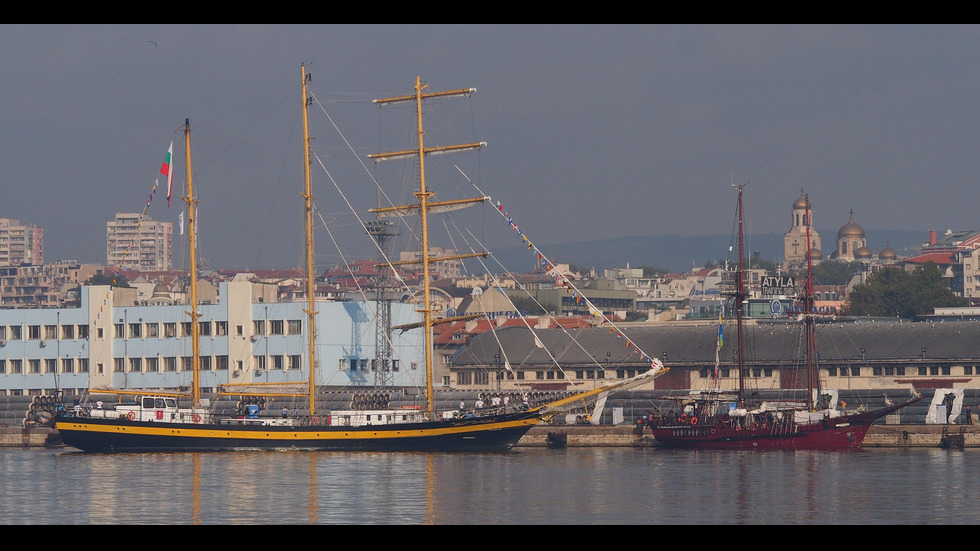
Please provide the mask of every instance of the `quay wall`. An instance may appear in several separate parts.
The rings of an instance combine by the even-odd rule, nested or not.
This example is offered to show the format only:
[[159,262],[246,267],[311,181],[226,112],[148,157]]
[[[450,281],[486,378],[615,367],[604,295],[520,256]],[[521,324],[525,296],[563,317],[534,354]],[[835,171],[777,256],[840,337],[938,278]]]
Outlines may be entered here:
[[[633,434],[634,426],[630,424],[612,425],[561,425],[539,424],[531,429],[518,443],[517,447],[547,447],[548,432],[564,433],[569,447],[658,447],[657,443],[648,432],[639,437]],[[944,425],[905,425],[875,424],[870,429],[863,444],[865,448],[926,448],[940,447]],[[0,428],[0,447],[61,447],[56,428],[34,427],[26,428],[6,426]],[[980,448],[980,427],[976,425],[948,425],[948,434],[962,435],[963,448]]]

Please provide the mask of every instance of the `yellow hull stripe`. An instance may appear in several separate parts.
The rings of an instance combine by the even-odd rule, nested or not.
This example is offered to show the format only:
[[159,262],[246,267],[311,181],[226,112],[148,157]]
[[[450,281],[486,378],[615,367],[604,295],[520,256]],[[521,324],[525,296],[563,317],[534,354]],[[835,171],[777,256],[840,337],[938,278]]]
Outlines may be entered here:
[[174,428],[165,426],[131,426],[123,423],[108,425],[66,421],[56,423],[56,428],[61,431],[70,432],[106,433],[169,437],[263,440],[292,440],[300,442],[315,440],[384,439],[398,438],[403,439],[448,435],[472,432],[476,433],[521,427],[538,424],[538,418],[528,418],[514,421],[409,430],[379,426],[375,431],[370,429],[355,431],[347,430],[342,427],[307,427],[303,430],[285,430],[281,431],[224,429],[211,426],[207,428]]

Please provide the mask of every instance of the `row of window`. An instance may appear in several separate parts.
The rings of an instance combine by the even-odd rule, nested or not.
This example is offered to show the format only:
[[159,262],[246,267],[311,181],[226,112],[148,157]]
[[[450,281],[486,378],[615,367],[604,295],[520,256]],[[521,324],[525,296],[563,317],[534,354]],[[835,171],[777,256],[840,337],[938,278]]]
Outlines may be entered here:
[[[25,361],[21,359],[0,359],[0,375],[8,375],[42,373],[89,373],[89,358],[74,358],[48,359],[30,359]],[[149,357],[113,358],[112,372],[143,373],[193,371],[193,358],[189,356],[180,357]],[[257,355],[252,357],[251,368],[255,370],[298,370],[303,368],[302,355],[275,355],[269,356]],[[229,369],[229,359],[227,355],[201,356],[199,369],[203,371],[224,370]],[[106,368],[103,363],[98,363],[95,368],[96,374],[104,374]],[[235,368],[240,371],[245,367],[243,361],[238,361]]]
[[[369,368],[368,358],[339,358],[338,369],[341,371],[367,371]],[[390,366],[386,367],[385,371],[392,371],[396,372],[400,370],[399,359],[390,359]],[[378,371],[378,358],[370,359],[370,371]],[[411,369],[414,370],[418,367],[417,362],[411,362]]]
[[[89,338],[89,325],[29,325],[25,327],[20,325],[0,325],[0,341],[41,340],[47,339],[54,340],[59,339],[68,340]],[[192,336],[192,322],[152,322],[114,323],[114,338],[153,338],[178,336],[185,337]],[[303,331],[303,321],[298,320],[253,320],[251,336],[280,335],[301,335]],[[228,325],[226,321],[198,321],[198,327],[200,336],[223,336],[228,334]],[[237,325],[234,332],[238,336],[244,336],[244,326]],[[102,339],[101,328],[97,337]]]
[[[928,376],[951,375],[952,366],[920,366],[912,368],[900,367],[876,367],[869,368],[873,376],[905,376],[909,375]],[[857,366],[852,367],[833,367],[825,368],[827,376],[836,377],[862,377],[862,368]],[[744,375],[750,377],[758,378],[763,377],[772,377],[774,372],[772,368],[755,369],[746,367]],[[971,376],[975,374],[980,375],[980,370],[973,366],[962,366],[962,375]],[[734,377],[737,372],[733,369],[719,369],[719,377],[724,378]],[[714,378],[713,370],[709,368],[699,370],[699,377],[704,378]]]

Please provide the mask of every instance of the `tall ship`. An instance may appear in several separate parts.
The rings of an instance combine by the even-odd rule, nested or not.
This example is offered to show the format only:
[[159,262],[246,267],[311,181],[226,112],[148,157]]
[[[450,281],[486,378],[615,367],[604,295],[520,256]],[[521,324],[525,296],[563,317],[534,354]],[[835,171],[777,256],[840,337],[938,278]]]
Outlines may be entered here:
[[[396,408],[381,400],[354,405],[349,409],[319,410],[317,403],[315,330],[317,313],[313,237],[313,195],[311,190],[307,84],[309,76],[302,65],[302,80],[307,289],[307,363],[310,373],[304,389],[256,391],[255,396],[305,396],[309,408],[301,414],[262,415],[259,402],[245,404],[232,414],[221,413],[202,399],[198,374],[200,365],[196,253],[195,203],[190,152],[190,121],[185,119],[184,132],[187,172],[188,237],[190,241],[190,325],[193,331],[193,380],[189,395],[131,391],[135,399],[104,409],[100,407],[81,413],[69,409],[55,417],[55,425],[65,445],[87,452],[213,451],[275,449],[354,451],[508,451],[534,425],[559,413],[570,405],[598,399],[608,392],[641,384],[656,374],[654,370],[542,405],[512,403],[477,411],[458,409],[437,411],[433,398],[432,327],[436,324],[430,299],[428,263],[440,260],[429,256],[427,214],[452,207],[454,202],[434,202],[426,188],[424,156],[431,153],[464,148],[468,146],[426,149],[423,142],[422,101],[429,97],[469,94],[471,89],[427,94],[420,78],[416,78],[414,95],[375,102],[415,101],[418,125],[418,150],[377,155],[378,158],[417,155],[420,187],[415,205],[375,209],[380,215],[385,212],[412,213],[421,217],[421,241],[424,293],[419,326],[424,330],[425,382],[422,405]],[[228,390],[222,392],[242,395],[242,391]],[[485,196],[471,201],[485,201]]]
[[[745,349],[743,339],[743,305],[747,297],[744,273],[743,196],[744,185],[739,185],[736,218],[739,257],[730,292],[736,327],[735,365],[738,375],[737,386],[734,391],[711,390],[693,391],[676,399],[679,411],[653,421],[652,432],[658,442],[668,447],[706,449],[782,449],[841,450],[861,447],[870,425],[886,416],[922,399],[922,395],[914,391],[909,399],[899,403],[888,403],[885,407],[862,411],[848,410],[838,401],[836,393],[821,389],[813,356],[816,342],[812,265],[812,260],[808,253],[806,277],[799,300],[805,352],[806,401],[749,401],[745,386]],[[809,201],[806,195],[806,226],[809,231]],[[807,252],[812,249],[807,231]]]

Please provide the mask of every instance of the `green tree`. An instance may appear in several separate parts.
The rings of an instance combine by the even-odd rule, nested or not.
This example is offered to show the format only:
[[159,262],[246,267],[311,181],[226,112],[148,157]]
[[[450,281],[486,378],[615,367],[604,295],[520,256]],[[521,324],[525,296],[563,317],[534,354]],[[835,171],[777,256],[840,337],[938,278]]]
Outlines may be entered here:
[[845,285],[849,283],[853,276],[862,269],[862,264],[858,261],[847,262],[829,261],[823,261],[813,267],[813,275],[814,283],[822,285]]
[[843,315],[895,317],[914,319],[921,315],[933,313],[935,308],[965,305],[965,300],[954,295],[945,282],[941,272],[935,263],[929,262],[910,272],[897,268],[886,268],[873,273],[864,284],[856,285],[849,293],[848,300],[843,309]]

